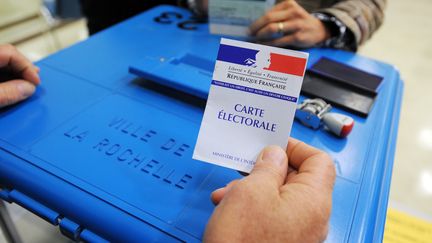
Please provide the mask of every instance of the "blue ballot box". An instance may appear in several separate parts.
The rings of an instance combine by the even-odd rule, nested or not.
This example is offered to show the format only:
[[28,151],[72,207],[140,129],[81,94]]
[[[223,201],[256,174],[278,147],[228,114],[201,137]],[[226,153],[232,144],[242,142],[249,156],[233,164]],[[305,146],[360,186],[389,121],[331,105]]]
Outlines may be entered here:
[[[191,18],[189,11],[169,6],[160,6],[98,34],[81,43],[52,55],[40,61],[42,84],[30,99],[14,106],[0,110],[0,196],[3,200],[21,205],[54,225],[58,225],[62,232],[73,239],[94,242],[104,241],[129,242],[172,242],[179,241],[196,242],[201,240],[208,220],[214,208],[209,198],[212,191],[241,176],[235,171],[193,160],[192,155],[201,121],[220,37],[208,34],[208,25]],[[393,66],[343,51],[311,49],[309,67],[321,57],[328,57],[384,78],[369,116],[365,118],[339,109],[334,111],[352,116],[356,124],[348,139],[340,139],[322,130],[315,131],[294,122],[292,136],[327,152],[334,158],[337,174],[328,242],[377,242],[382,239],[394,156],[403,85],[398,72]],[[136,73],[150,73],[149,78],[139,78]],[[151,73],[157,74],[153,81]]]

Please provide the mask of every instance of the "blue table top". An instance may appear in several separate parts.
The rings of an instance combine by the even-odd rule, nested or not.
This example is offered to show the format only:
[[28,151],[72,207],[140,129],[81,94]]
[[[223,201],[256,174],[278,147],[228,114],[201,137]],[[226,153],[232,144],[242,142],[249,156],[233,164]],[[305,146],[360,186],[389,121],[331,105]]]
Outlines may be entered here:
[[[126,21],[94,36],[85,41],[50,56],[37,63],[41,70],[42,84],[29,100],[0,111],[0,184],[7,189],[0,191],[0,198],[21,204],[56,225],[76,233],[75,237],[92,241],[200,241],[207,221],[214,207],[209,199],[210,192],[241,176],[236,171],[193,160],[192,156],[206,100],[179,91],[141,78],[128,72],[131,66],[166,73],[165,77],[185,81],[195,77],[192,70],[207,75],[208,63],[214,62],[221,37],[208,34],[208,24],[196,24],[196,31],[178,28],[178,23],[190,18],[189,11],[169,6],[161,6]],[[322,130],[315,131],[294,122],[292,136],[328,152],[334,158],[337,172],[328,242],[374,242],[382,240],[394,155],[403,85],[398,72],[393,66],[348,52],[328,49],[311,49],[308,67],[322,57],[331,58],[384,78],[369,117],[363,118],[336,108],[336,112],[351,115],[355,121],[355,127],[348,138],[342,140]],[[167,67],[165,61],[173,61],[185,56],[203,58],[201,68],[187,63]],[[182,14],[182,19],[170,19],[171,23],[164,24],[153,21],[164,12],[176,12]],[[162,61],[165,66],[157,65]]]

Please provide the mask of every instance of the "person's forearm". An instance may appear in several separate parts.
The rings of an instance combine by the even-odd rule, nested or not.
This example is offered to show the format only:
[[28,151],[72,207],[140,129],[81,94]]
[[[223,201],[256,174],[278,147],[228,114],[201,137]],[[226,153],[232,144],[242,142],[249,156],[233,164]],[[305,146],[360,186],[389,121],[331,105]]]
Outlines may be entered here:
[[371,37],[374,32],[380,27],[383,21],[384,17],[384,9],[385,9],[387,0],[371,0],[367,1],[355,0],[346,0],[338,3],[329,8],[321,9],[315,12],[321,12],[333,15],[346,25],[351,32],[352,32],[354,36],[355,46],[356,47],[362,44]]

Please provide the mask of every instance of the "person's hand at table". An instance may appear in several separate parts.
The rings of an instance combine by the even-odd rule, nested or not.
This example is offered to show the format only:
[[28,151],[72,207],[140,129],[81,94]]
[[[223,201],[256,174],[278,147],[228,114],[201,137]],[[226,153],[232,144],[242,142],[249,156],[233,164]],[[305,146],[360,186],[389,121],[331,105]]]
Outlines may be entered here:
[[268,45],[277,46],[290,46],[302,48],[311,47],[324,41],[330,37],[330,33],[329,32],[320,20],[309,13],[294,0],[286,0],[276,5],[256,21],[250,26],[250,35],[256,37],[258,41]]
[[6,80],[0,80],[0,108],[19,102],[27,98],[33,94],[36,86],[41,82],[38,74],[39,68],[35,66],[14,47],[11,45],[0,45],[0,76],[3,77],[7,76]]
[[212,201],[217,205],[208,223],[204,238],[205,242],[319,242],[325,240],[328,230],[328,223],[330,215],[332,202],[332,194],[335,177],[335,169],[331,158],[325,153],[294,139],[290,139],[287,151],[275,146],[270,146],[264,149],[259,156],[253,170],[247,177],[232,182],[225,187],[212,192]]

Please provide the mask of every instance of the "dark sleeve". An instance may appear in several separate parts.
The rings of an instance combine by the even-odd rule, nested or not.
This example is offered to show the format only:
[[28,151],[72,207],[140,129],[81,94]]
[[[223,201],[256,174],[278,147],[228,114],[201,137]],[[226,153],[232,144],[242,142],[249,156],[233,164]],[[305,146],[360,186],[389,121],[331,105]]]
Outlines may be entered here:
[[80,0],[83,14],[87,19],[87,24],[89,29],[89,33],[92,34],[96,33],[115,24],[158,5],[167,4],[176,5],[178,1],[174,0]]
[[345,24],[354,36],[355,42],[356,47],[362,44],[371,37],[374,32],[380,27],[383,21],[384,17],[384,10],[386,6],[387,0],[343,0],[331,6],[332,7],[316,10],[319,12],[326,13],[336,17]]

